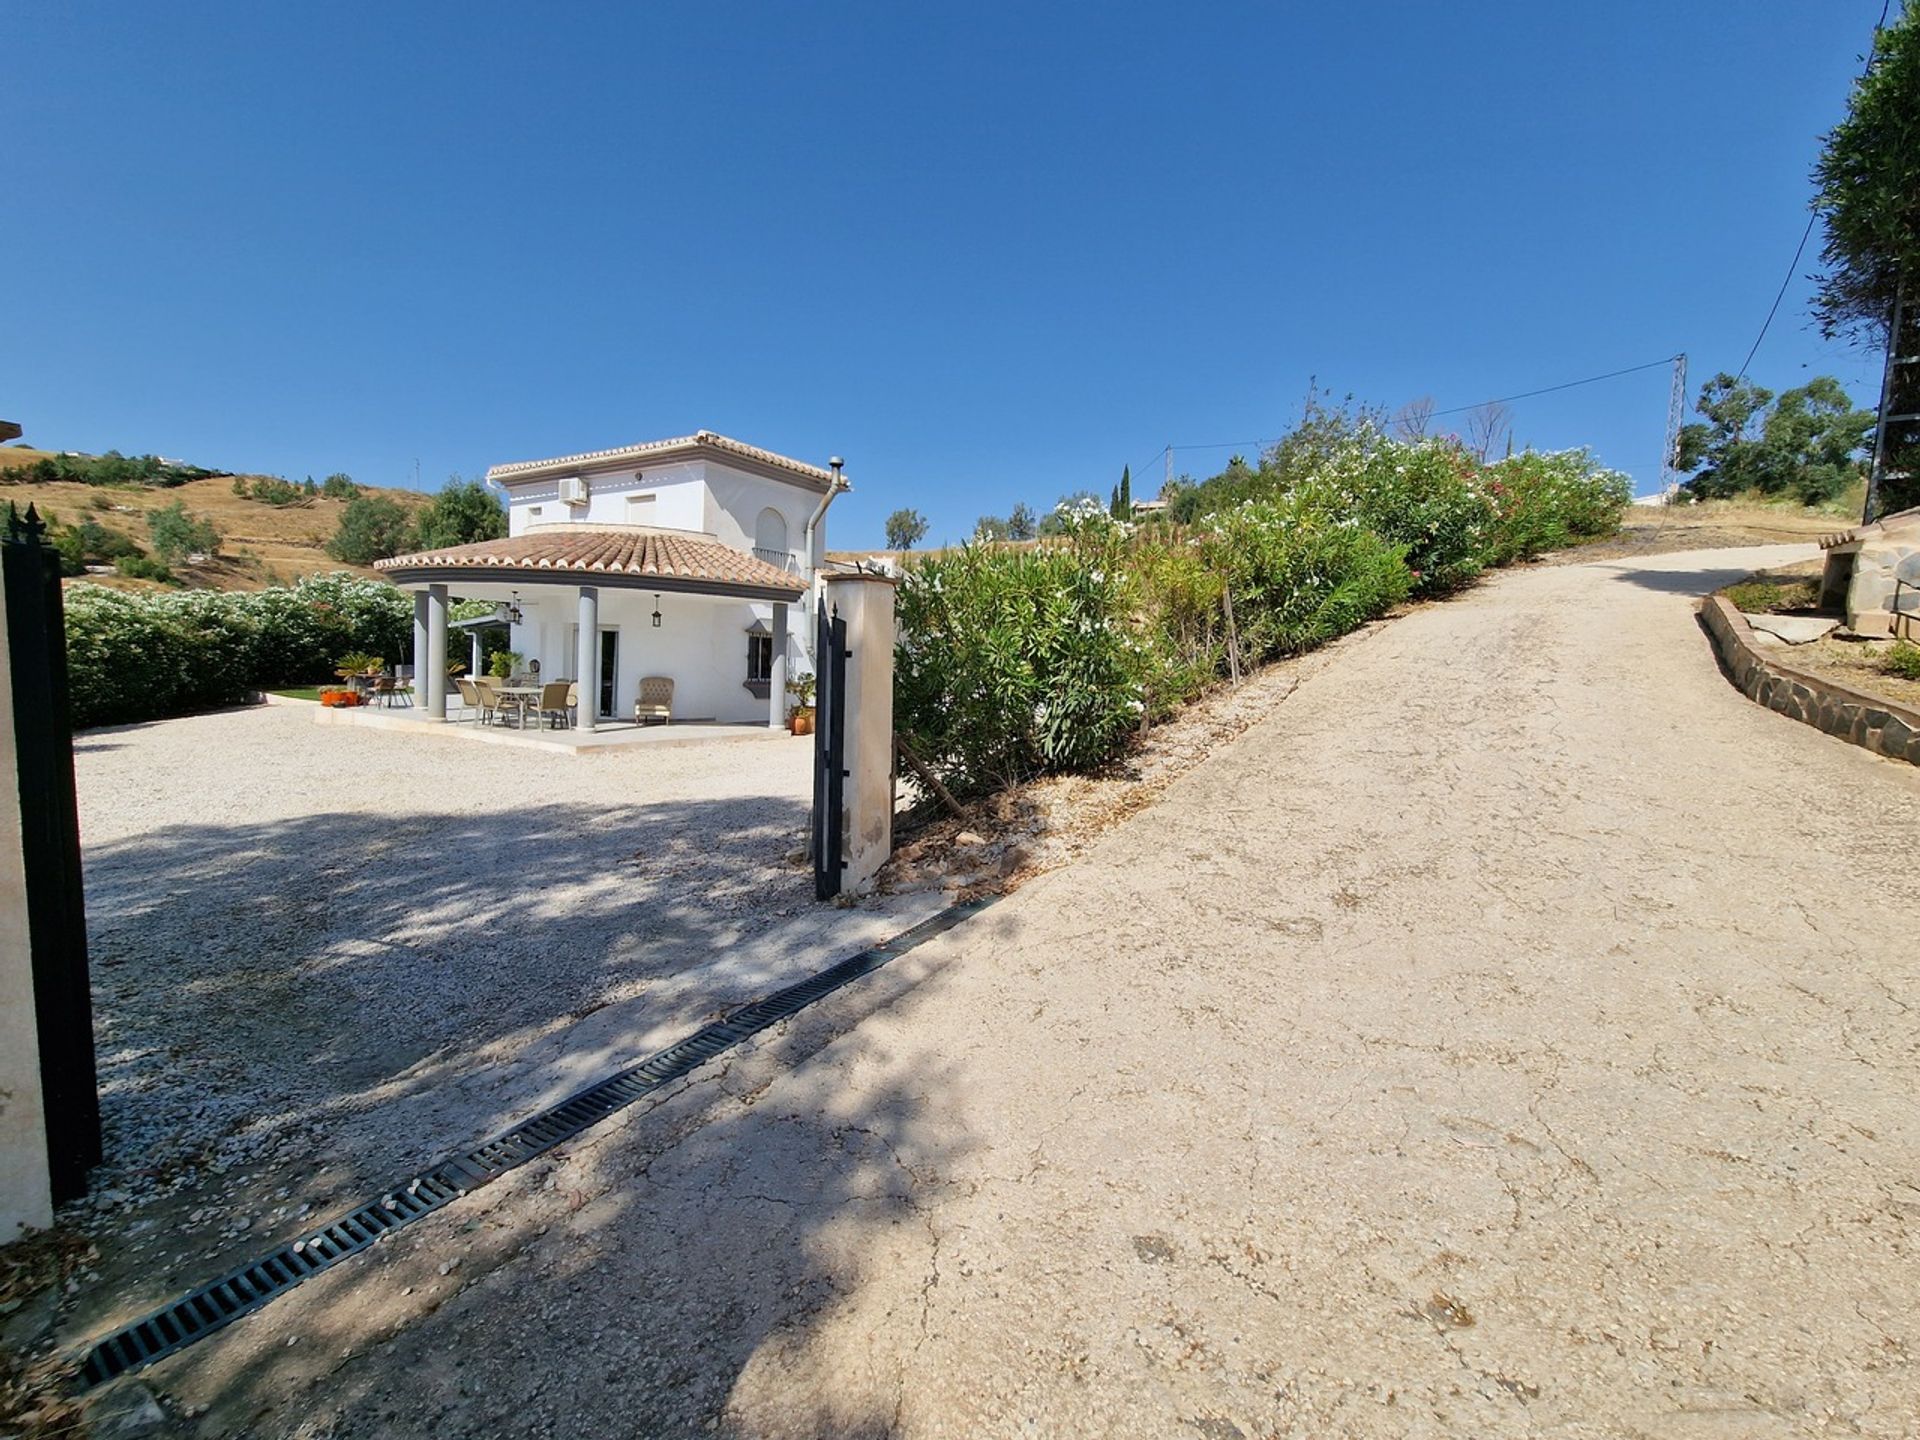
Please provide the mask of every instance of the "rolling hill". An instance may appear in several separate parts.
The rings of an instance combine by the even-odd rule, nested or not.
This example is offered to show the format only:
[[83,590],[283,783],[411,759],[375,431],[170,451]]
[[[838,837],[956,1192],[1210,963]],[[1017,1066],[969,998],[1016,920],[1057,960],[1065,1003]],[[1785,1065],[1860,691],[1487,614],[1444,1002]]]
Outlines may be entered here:
[[[11,478],[12,474],[51,453],[20,446],[0,447],[0,505],[10,501],[24,511],[30,502],[42,515],[70,525],[87,518],[122,533],[146,548],[148,540],[147,512],[181,501],[190,514],[210,520],[222,536],[221,556],[203,563],[175,566],[175,577],[188,589],[257,590],[315,573],[343,570],[372,577],[372,569],[345,565],[329,556],[323,547],[336,531],[345,501],[317,498],[279,507],[234,494],[234,474],[190,481],[176,486],[98,485],[71,482],[29,483]],[[390,497],[413,511],[430,498],[417,491],[361,486],[363,493]],[[156,583],[112,574],[91,574],[81,579],[124,589],[157,589]]]

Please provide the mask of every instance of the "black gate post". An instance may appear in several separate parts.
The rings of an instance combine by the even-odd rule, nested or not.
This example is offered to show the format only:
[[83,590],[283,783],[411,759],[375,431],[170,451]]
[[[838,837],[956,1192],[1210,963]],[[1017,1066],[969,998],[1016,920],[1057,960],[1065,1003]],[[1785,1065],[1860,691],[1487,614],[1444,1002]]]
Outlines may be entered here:
[[815,654],[817,664],[813,827],[812,842],[817,900],[830,900],[841,893],[844,863],[845,712],[843,702],[847,660],[846,621],[830,611],[824,598],[818,604]]
[[0,536],[0,581],[6,612],[28,925],[52,1197],[57,1204],[86,1192],[86,1173],[102,1156],[59,557],[44,539],[46,528],[30,505],[24,520],[10,503],[5,533]]

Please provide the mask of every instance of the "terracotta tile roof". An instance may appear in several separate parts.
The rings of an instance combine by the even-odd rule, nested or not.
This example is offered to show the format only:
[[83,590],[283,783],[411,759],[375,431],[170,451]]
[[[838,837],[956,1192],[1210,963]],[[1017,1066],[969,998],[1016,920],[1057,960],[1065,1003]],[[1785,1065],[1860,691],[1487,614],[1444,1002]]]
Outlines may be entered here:
[[784,472],[808,481],[812,488],[823,489],[834,482],[833,472],[702,429],[692,435],[539,460],[506,463],[493,466],[487,472],[489,479],[508,481],[572,469],[586,469],[638,460],[658,459],[675,452],[717,451],[723,460],[729,458],[748,461],[759,467]]
[[685,589],[712,586],[727,590],[775,591],[797,597],[807,588],[800,577],[716,540],[676,532],[605,528],[581,525],[397,556],[375,563],[381,572],[506,570],[568,575],[590,583],[595,577],[637,585],[659,580],[666,588]]

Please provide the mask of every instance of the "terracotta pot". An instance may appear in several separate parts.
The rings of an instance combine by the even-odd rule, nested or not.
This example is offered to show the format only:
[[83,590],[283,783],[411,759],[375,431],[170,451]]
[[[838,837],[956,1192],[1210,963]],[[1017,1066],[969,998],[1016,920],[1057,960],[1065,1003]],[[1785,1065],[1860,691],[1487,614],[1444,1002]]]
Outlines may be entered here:
[[815,730],[815,711],[811,708],[796,708],[790,717],[790,732],[796,736],[811,735]]

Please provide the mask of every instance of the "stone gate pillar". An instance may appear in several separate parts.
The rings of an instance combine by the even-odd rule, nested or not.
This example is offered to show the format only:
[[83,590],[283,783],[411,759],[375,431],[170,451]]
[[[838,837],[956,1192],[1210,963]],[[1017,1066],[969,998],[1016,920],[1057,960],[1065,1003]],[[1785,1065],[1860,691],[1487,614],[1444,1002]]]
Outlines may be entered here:
[[823,575],[826,604],[847,622],[847,658],[844,709],[845,780],[842,801],[843,889],[851,893],[864,887],[891,854],[893,810],[893,688],[896,578],[862,571]]

